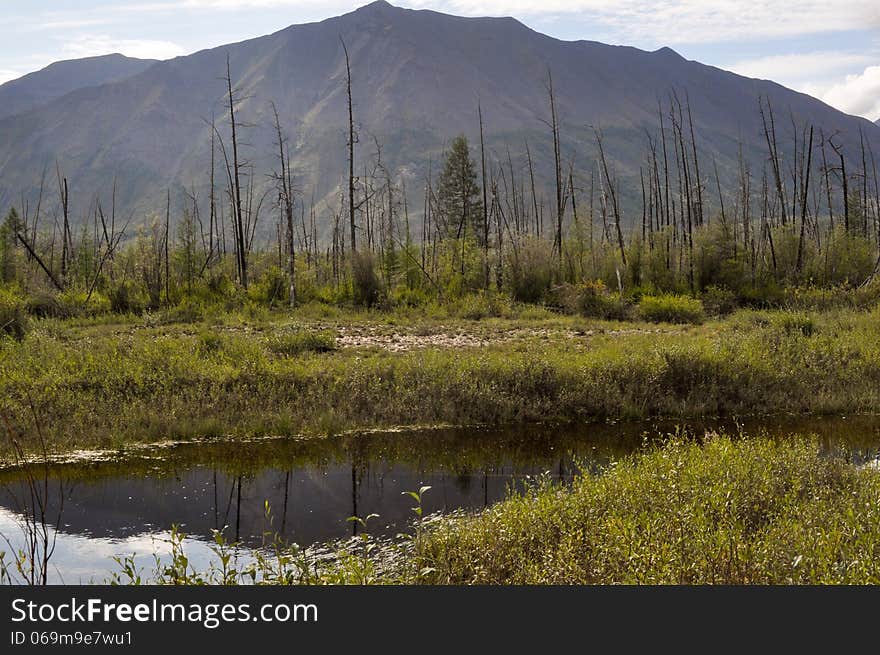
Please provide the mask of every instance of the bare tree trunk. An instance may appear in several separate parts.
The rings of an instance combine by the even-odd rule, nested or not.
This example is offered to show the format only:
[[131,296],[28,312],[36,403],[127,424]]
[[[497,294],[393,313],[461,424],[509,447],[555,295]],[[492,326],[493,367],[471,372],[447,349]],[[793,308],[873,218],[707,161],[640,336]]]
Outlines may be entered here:
[[562,232],[563,216],[563,198],[559,130],[556,103],[551,72],[548,68],[548,89],[551,113],[551,126],[553,138],[554,157],[555,167],[556,213],[556,235],[555,239],[558,250],[559,270],[561,276],[563,265],[563,236]]
[[227,52],[227,77],[226,75],[233,153],[234,207],[235,236],[237,244],[240,282],[246,290],[248,286],[247,265],[247,252],[244,232],[239,169],[237,126],[235,115],[235,103],[231,76],[230,59]]
[[354,127],[352,94],[351,85],[351,71],[349,55],[345,42],[340,35],[340,40],[344,52],[346,68],[346,84],[348,112],[348,204],[351,251],[353,255],[357,252],[355,214],[355,203],[354,198],[355,190],[354,167],[354,147],[357,140]]
[[809,187],[812,149],[813,145],[813,126],[811,126],[807,154],[806,168],[804,174],[801,214],[801,222],[796,269],[798,273],[802,270],[804,242],[807,216],[808,191]]
[[485,150],[485,146],[481,106],[478,102],[478,109],[480,136],[482,192],[483,230],[482,240],[483,252],[484,284],[484,289],[488,291],[489,285],[489,228],[487,196],[486,161]]
[[615,218],[615,222],[618,244],[621,256],[621,260],[624,268],[627,264],[624,241],[622,233],[620,212],[614,185],[609,174],[605,155],[601,135],[598,129],[594,128],[594,132],[596,137],[599,150],[602,167],[609,192],[611,196],[612,204],[612,208]]

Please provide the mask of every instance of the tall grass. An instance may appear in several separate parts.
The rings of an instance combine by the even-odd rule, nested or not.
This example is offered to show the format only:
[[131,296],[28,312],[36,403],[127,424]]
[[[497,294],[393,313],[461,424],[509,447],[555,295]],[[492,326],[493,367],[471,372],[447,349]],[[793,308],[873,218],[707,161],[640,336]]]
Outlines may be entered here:
[[443,520],[417,541],[416,566],[430,572],[425,582],[446,584],[812,584],[880,582],[880,471],[872,467],[860,468],[821,451],[816,440],[796,439],[779,442],[760,438],[738,439],[714,436],[705,445],[678,439],[647,453],[621,461],[601,475],[578,477],[570,489],[544,483],[476,515]]
[[[78,332],[53,322],[41,323],[22,343],[0,339],[0,410],[23,417],[29,392],[45,420],[49,448],[62,449],[75,446],[115,446],[128,442],[197,435],[201,426],[222,426],[227,435],[334,433],[347,429],[410,425],[534,422],[784,413],[872,412],[880,403],[880,311],[812,315],[801,312],[741,312],[719,323],[679,330],[626,330],[573,338],[570,333],[503,341],[477,348],[434,347],[398,353],[378,348],[331,348],[320,327],[292,337],[270,327],[217,330],[215,337],[186,325],[122,329],[98,325]],[[506,323],[488,325],[487,341]],[[297,356],[284,355],[291,347]]]

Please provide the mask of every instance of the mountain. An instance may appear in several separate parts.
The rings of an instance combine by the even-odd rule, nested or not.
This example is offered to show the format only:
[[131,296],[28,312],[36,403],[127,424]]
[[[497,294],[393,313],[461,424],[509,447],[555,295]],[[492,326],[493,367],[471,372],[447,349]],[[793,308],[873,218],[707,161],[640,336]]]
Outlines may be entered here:
[[751,79],[685,59],[667,47],[654,52],[587,41],[566,42],[545,36],[510,18],[462,18],[429,11],[397,8],[377,1],[348,14],[320,22],[288,27],[274,34],[156,63],[122,80],[77,89],[28,112],[0,119],[0,197],[17,198],[23,192],[33,197],[43,170],[57,161],[70,180],[72,214],[83,216],[98,193],[108,196],[114,177],[118,179],[118,205],[124,212],[164,212],[165,189],[171,188],[176,212],[185,201],[184,189],[194,189],[204,201],[211,157],[211,116],[229,146],[224,80],[227,58],[239,93],[242,155],[253,167],[257,196],[270,186],[269,174],[276,162],[271,102],[276,106],[291,147],[298,188],[317,201],[321,212],[339,211],[346,166],[346,129],[345,62],[340,37],[346,42],[351,58],[355,119],[359,126],[357,171],[371,168],[379,141],[383,166],[396,178],[406,180],[412,214],[418,214],[427,170],[437,172],[445,143],[459,132],[478,139],[477,103],[481,103],[490,161],[508,163],[508,149],[518,175],[524,175],[526,139],[536,166],[538,193],[551,198],[552,158],[547,90],[547,70],[551,70],[561,124],[563,159],[572,161],[586,188],[597,151],[591,126],[602,128],[606,149],[623,192],[624,211],[630,218],[640,212],[639,166],[645,161],[646,131],[658,133],[658,99],[668,99],[671,91],[690,101],[707,194],[714,196],[713,159],[717,163],[724,187],[734,189],[740,146],[755,178],[767,160],[757,97],[771,101],[783,159],[790,158],[794,122],[808,121],[837,140],[854,165],[859,161],[859,130],[874,152],[880,153],[880,128],[867,120],[843,114],[818,100],[768,81]]
[[143,71],[157,61],[131,58],[118,54],[56,62],[41,70],[0,85],[0,118],[22,113],[44,105],[78,89],[121,81]]

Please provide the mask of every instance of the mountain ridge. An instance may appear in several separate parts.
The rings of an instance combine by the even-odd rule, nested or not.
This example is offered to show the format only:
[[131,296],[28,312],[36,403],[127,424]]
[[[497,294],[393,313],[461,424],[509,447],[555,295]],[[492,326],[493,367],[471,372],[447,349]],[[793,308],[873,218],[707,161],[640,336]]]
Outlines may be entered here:
[[123,80],[136,74],[155,64],[158,60],[127,57],[119,53],[53,62],[42,69],[29,73],[0,85],[0,118],[16,115],[44,105],[80,88],[90,87]]
[[244,130],[247,153],[263,188],[274,157],[270,104],[274,101],[291,144],[300,189],[313,193],[324,211],[338,210],[345,165],[346,102],[341,36],[351,53],[355,118],[359,125],[358,172],[372,165],[375,138],[381,144],[383,161],[395,178],[404,177],[413,195],[430,167],[435,173],[446,142],[460,132],[477,137],[477,102],[482,106],[491,160],[504,162],[508,146],[520,171],[526,139],[535,157],[540,190],[548,195],[549,140],[546,74],[551,69],[561,120],[564,158],[586,175],[596,154],[591,125],[602,128],[614,169],[632,202],[646,143],[644,132],[658,130],[657,103],[675,89],[692,102],[698,142],[703,154],[717,159],[726,187],[736,165],[739,141],[757,176],[764,155],[757,108],[757,96],[769,97],[778,115],[783,139],[790,108],[797,121],[808,120],[829,133],[839,132],[848,156],[853,157],[860,126],[873,148],[880,153],[880,127],[842,113],[813,98],[768,81],[755,80],[686,59],[667,46],[650,53],[630,46],[610,46],[589,40],[563,41],[541,34],[512,18],[464,18],[427,10],[400,9],[380,0],[343,15],[317,22],[289,26],[271,34],[155,63],[122,80],[77,89],[29,113],[0,119],[0,183],[11,197],[22,191],[32,197],[41,170],[56,160],[70,179],[77,210],[83,213],[96,193],[106,193],[115,177],[120,180],[120,208],[146,213],[159,207],[166,188],[173,188],[176,205],[190,187],[204,194],[210,157],[211,113],[226,139],[223,74],[228,53],[234,80],[242,95],[240,118],[254,127]]

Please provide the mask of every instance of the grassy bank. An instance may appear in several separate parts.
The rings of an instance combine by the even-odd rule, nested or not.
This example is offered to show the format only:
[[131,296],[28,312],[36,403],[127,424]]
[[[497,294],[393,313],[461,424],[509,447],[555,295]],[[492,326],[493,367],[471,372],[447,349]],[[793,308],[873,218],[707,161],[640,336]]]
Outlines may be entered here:
[[702,445],[675,440],[652,452],[622,461],[602,476],[577,478],[570,490],[544,486],[494,506],[479,515],[443,521],[418,542],[416,565],[424,571],[423,582],[459,584],[682,584],[781,584],[878,583],[880,572],[880,472],[871,467],[858,468],[842,459],[821,453],[815,440],[778,441],[716,437]]
[[[111,447],[166,438],[337,433],[347,429],[405,425],[577,421],[655,417],[689,417],[767,413],[875,412],[880,400],[880,311],[841,310],[823,314],[783,311],[742,311],[724,319],[693,326],[606,322],[568,317],[479,321],[368,317],[350,321],[282,317],[195,323],[157,324],[139,318],[123,324],[92,324],[46,320],[35,324],[24,341],[0,340],[0,409],[32,434],[31,402],[53,451],[81,447]],[[418,347],[394,349],[387,344],[408,340]],[[345,345],[352,334],[368,336]]]
[[539,481],[522,495],[516,495],[479,513],[441,517],[421,524],[419,493],[408,499],[415,507],[416,536],[393,543],[378,544],[365,533],[348,543],[319,549],[330,556],[314,560],[301,550],[270,542],[267,550],[239,551],[218,536],[214,551],[224,564],[201,571],[191,568],[182,536],[174,535],[170,560],[147,573],[132,558],[120,560],[114,579],[119,583],[212,584],[262,583],[276,584],[877,584],[880,578],[880,470],[872,466],[857,466],[840,453],[823,452],[815,438],[793,437],[781,441],[760,437],[735,438],[713,435],[701,443],[676,437],[653,449],[620,460],[598,474],[578,477],[569,488]]

